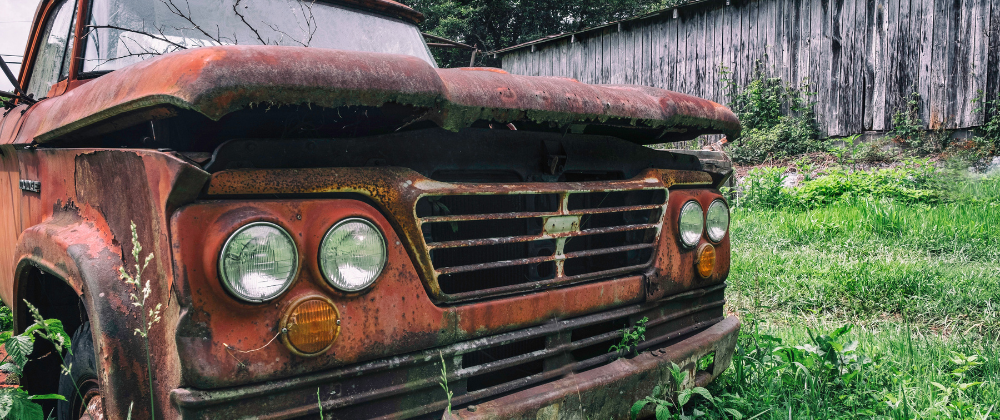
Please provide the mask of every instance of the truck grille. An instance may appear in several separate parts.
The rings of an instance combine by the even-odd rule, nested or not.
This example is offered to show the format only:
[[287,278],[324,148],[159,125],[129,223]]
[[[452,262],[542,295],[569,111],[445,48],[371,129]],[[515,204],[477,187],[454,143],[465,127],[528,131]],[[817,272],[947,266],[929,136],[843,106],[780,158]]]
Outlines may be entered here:
[[621,191],[564,191],[540,193],[433,195],[423,196],[416,202],[415,211],[435,280],[441,291],[453,301],[473,299],[551,287],[638,272],[650,265],[660,230],[668,194],[664,187]]

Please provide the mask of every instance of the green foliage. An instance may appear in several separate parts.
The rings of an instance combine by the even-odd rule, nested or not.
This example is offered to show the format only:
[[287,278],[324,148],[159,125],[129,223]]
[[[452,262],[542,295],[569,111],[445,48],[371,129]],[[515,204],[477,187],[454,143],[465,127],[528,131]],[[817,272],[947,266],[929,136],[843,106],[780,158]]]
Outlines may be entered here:
[[801,157],[792,162],[797,172],[802,175],[804,181],[811,181],[813,172],[817,169],[815,164],[807,157]]
[[[525,2],[513,0],[414,0],[406,3],[424,14],[426,19],[419,27],[423,31],[476,46],[482,51],[490,51],[519,44],[553,34],[576,31],[605,23],[629,18],[678,4],[682,0],[614,0],[602,1],[580,0],[542,0]],[[468,66],[471,53],[463,50],[434,48],[433,53],[441,67],[457,67]],[[500,59],[485,55],[479,55],[476,65],[499,67]]]
[[649,396],[645,397],[633,404],[630,410],[630,418],[633,420],[637,419],[642,410],[647,406],[652,404],[654,408],[654,412],[656,420],[663,420],[673,418],[669,408],[673,407],[673,403],[667,399],[667,388],[657,385]]
[[317,398],[317,403],[319,411],[319,416],[321,420],[325,419],[323,407],[322,402],[320,395],[320,388],[317,388],[317,394],[316,392]]
[[[56,353],[62,357],[63,350],[70,350],[70,336],[64,331],[61,321],[52,319],[42,319],[37,309],[28,303],[29,310],[34,318],[35,322],[21,334],[15,335],[10,331],[0,332],[0,339],[7,354],[4,360],[0,362],[0,370],[10,375],[21,377],[24,369],[34,348],[36,337],[50,341],[54,345]],[[6,388],[0,388],[0,419],[41,420],[45,418],[41,406],[33,401],[50,399],[65,400],[62,396],[57,394],[31,395],[22,388]],[[64,363],[63,372],[69,371]]]
[[844,144],[843,146],[835,147],[830,150],[836,157],[839,164],[844,165],[849,163],[855,168],[858,161],[857,156],[858,139],[860,138],[860,135],[856,134],[843,139]]
[[13,321],[12,312],[9,308],[4,305],[0,304],[0,331],[7,331],[13,329]]
[[748,172],[747,176],[743,178],[740,193],[735,201],[735,205],[739,207],[756,208],[774,208],[782,206],[787,202],[788,198],[783,186],[783,182],[785,178],[785,169],[781,167],[755,167]]
[[742,330],[730,369],[710,387],[715,397],[713,402],[701,401],[695,406],[707,409],[731,409],[755,418],[774,419],[847,419],[864,418],[887,419],[997,419],[995,398],[999,391],[995,379],[1000,365],[979,354],[966,355],[966,351],[997,353],[990,343],[923,337],[916,341],[911,338],[918,331],[900,325],[891,330],[865,330],[858,337],[845,325],[825,335],[814,335],[808,327],[760,327],[750,322]]
[[[758,61],[754,79],[742,88],[727,78],[729,105],[738,116],[743,127],[741,138],[731,144],[729,152],[734,162],[742,164],[757,164],[769,159],[789,157],[805,153],[826,150],[825,142],[820,139],[812,103],[809,98],[808,84],[795,88],[789,88],[778,78],[767,77]],[[723,69],[723,74],[729,74],[728,69]]]
[[439,384],[445,393],[447,400],[447,404],[446,413],[451,413],[452,409],[452,401],[453,393],[449,388],[447,375],[446,364],[442,353],[439,352],[439,356],[441,361],[441,369],[439,381]]
[[983,114],[983,123],[977,130],[977,135],[972,144],[972,159],[977,160],[982,159],[988,156],[994,156],[1000,153],[1000,98],[992,100],[987,100],[986,95],[980,90],[977,97],[972,101],[975,106],[974,113],[979,114]]
[[[676,418],[683,420],[702,418],[727,418],[731,416],[738,420],[743,418],[742,413],[734,408],[721,406],[723,401],[713,396],[709,390],[703,387],[694,387],[686,388],[684,384],[688,382],[689,372],[680,368],[677,364],[671,362],[670,373],[673,383],[666,386],[656,385],[650,395],[634,403],[630,409],[630,419],[636,420],[644,408],[652,404],[656,420],[667,420]],[[694,407],[689,415],[685,411],[685,407],[688,406],[694,396],[702,397],[701,405],[706,405],[717,412],[717,416],[710,416],[707,412]],[[678,413],[673,413],[675,408]],[[671,390],[679,390],[672,393]]]
[[919,93],[913,92],[908,100],[904,109],[896,113],[893,117],[893,129],[888,133],[896,142],[908,147],[918,155],[925,155],[942,151],[946,145],[942,134],[928,131],[925,123],[921,117],[920,108],[922,100]]
[[905,108],[897,112],[893,117],[893,129],[892,133],[901,141],[909,143],[917,143],[924,132],[924,123],[920,116],[920,109],[921,97],[918,92],[912,92]]
[[872,171],[860,171],[852,172],[841,169],[828,169],[823,176],[813,179],[803,180],[797,188],[787,188],[783,186],[785,167],[759,167],[751,169],[742,181],[741,194],[734,204],[748,208],[780,208],[789,206],[811,209],[827,206],[843,201],[860,200],[893,201],[908,204],[936,204],[955,199],[945,190],[951,183],[941,180],[943,176],[930,161],[923,159],[910,159],[900,166]]
[[[759,419],[1000,419],[1000,340],[1000,284],[995,280],[1000,266],[1000,177],[975,177],[936,168],[925,160],[913,160],[889,178],[915,189],[932,191],[942,198],[934,202],[887,199],[854,191],[820,206],[734,207],[732,218],[732,257],[726,310],[739,314],[744,326],[731,367],[709,388],[719,405]],[[848,331],[837,331],[842,325],[856,325]],[[712,407],[699,401],[697,407],[707,410]],[[787,189],[787,197],[793,197],[796,189]]]
[[613,345],[609,348],[609,352],[614,352],[621,356],[630,352],[634,355],[637,354],[637,347],[639,343],[645,340],[644,332],[647,330],[645,325],[648,321],[648,317],[644,317],[637,321],[634,326],[623,329],[622,333],[622,337],[618,345]]
[[930,182],[934,172],[933,166],[925,161],[906,166],[869,171],[849,172],[837,169],[829,170],[825,176],[803,183],[796,189],[784,191],[790,204],[806,208],[814,208],[828,205],[840,201],[860,198],[871,200],[896,201],[909,204],[935,204],[947,200],[946,193]]

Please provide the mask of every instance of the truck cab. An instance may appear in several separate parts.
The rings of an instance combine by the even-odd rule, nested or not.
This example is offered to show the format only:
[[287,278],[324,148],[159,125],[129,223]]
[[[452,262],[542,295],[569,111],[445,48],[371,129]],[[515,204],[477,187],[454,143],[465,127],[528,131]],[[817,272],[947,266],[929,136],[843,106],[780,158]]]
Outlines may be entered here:
[[[15,330],[31,325],[27,301],[46,318],[59,319],[73,338],[69,373],[39,345],[20,382],[32,394],[62,393],[68,400],[54,405],[59,419],[106,418],[220,419],[239,418],[423,418],[447,416],[466,418],[625,418],[631,405],[667,379],[672,362],[689,372],[687,386],[705,385],[729,366],[740,322],[724,310],[730,251],[728,203],[719,188],[733,172],[722,153],[655,149],[646,146],[689,140],[708,133],[738,138],[741,126],[733,112],[718,103],[651,87],[585,84],[569,78],[519,76],[493,68],[438,68],[417,26],[423,16],[407,6],[387,0],[41,0],[17,82],[22,94],[7,106],[0,123],[0,297],[15,313]],[[623,343],[623,331],[644,330],[643,338]],[[122,278],[141,278],[140,288]]]

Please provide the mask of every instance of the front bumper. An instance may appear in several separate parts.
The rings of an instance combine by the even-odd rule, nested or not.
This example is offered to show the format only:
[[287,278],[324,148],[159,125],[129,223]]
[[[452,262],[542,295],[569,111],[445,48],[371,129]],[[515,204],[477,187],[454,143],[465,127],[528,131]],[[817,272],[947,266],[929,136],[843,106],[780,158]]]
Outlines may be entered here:
[[[557,381],[541,385],[455,412],[455,417],[463,419],[544,419],[585,418],[604,419],[626,418],[633,403],[649,395],[656,385],[673,383],[669,371],[672,362],[689,372],[689,381],[684,387],[704,386],[721,374],[730,364],[740,328],[740,320],[733,315],[705,330],[673,345],[641,354],[631,359],[620,359],[607,365],[573,375]],[[707,371],[698,371],[697,366],[699,359],[713,352],[715,363]]]
[[[632,358],[625,358],[591,369],[569,374],[559,379],[484,402],[470,401],[475,405],[464,405],[454,412],[455,417],[466,419],[548,418],[626,418],[631,404],[649,394],[656,385],[669,383],[671,363],[675,363],[689,372],[689,382],[685,386],[701,386],[710,382],[729,366],[738,336],[740,322],[738,318],[730,316],[701,331],[666,346],[643,352]],[[437,384],[432,379],[402,380],[390,377],[370,378],[367,391],[350,384],[350,372],[340,372],[337,379],[324,374],[235,389],[208,391],[178,389],[173,391],[172,398],[183,418],[251,418],[270,419],[315,418],[319,410],[317,402],[321,395],[340,400],[340,408],[328,407],[323,411],[327,418],[362,418],[343,405],[363,404],[377,398],[378,389],[395,388],[435,388]],[[444,402],[415,401],[397,407],[393,414],[375,415],[381,418],[403,418],[428,414],[420,408],[440,405],[442,410]],[[702,357],[714,353],[714,364],[705,371],[697,371],[698,362]],[[408,363],[404,357],[386,361],[385,371]],[[428,353],[420,358],[435,359],[437,355]],[[457,398],[460,405],[465,398]]]

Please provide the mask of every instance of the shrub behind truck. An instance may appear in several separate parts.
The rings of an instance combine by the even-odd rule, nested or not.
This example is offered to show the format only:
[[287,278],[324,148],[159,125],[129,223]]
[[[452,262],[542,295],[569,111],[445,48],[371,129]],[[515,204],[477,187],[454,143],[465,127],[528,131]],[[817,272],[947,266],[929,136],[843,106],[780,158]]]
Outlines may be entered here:
[[[38,9],[16,90],[0,124],[0,236],[0,297],[15,313],[15,329],[22,331],[32,323],[25,301],[37,306],[45,318],[59,319],[73,336],[69,375],[40,343],[20,382],[32,394],[61,393],[68,401],[56,404],[58,419],[131,418],[316,418],[401,418],[438,417],[450,402],[460,418],[621,417],[656,385],[668,382],[671,362],[690,372],[686,386],[707,384],[729,365],[740,323],[722,310],[729,265],[728,205],[718,189],[733,172],[727,159],[719,153],[653,150],[644,145],[682,141],[715,132],[736,139],[741,128],[732,111],[714,102],[646,86],[590,85],[566,78],[517,76],[492,68],[437,69],[417,28],[421,14],[390,0],[188,2],[123,0],[43,0]],[[121,280],[120,268],[134,276],[145,260],[148,296],[136,306],[129,295],[143,291]],[[644,324],[644,338],[613,352],[625,329]],[[440,387],[443,362],[451,398]],[[159,304],[159,323],[148,317]]]

